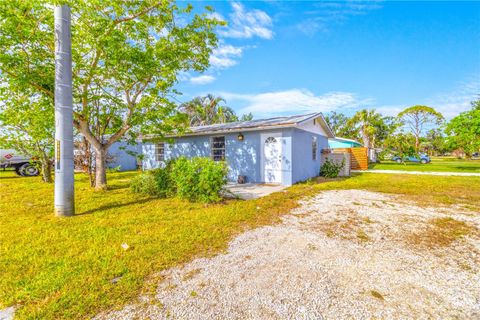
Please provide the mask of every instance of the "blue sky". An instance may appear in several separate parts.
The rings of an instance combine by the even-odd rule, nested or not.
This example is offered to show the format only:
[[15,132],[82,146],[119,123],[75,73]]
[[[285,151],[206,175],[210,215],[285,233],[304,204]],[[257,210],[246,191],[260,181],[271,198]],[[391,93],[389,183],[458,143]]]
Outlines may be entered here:
[[395,115],[405,107],[417,104],[426,104],[437,109],[449,118],[469,108],[469,102],[480,93],[480,2],[345,1],[339,2],[287,1],[254,1],[238,2],[216,1],[212,2],[193,2],[196,7],[208,4],[215,8],[217,18],[228,22],[228,26],[218,29],[220,44],[211,58],[211,68],[203,74],[186,74],[178,87],[185,95],[178,97],[180,101],[186,101],[195,96],[210,93],[223,96],[238,113],[252,112],[255,118],[320,111],[325,112],[333,110],[350,114],[361,108],[375,108],[384,114]]

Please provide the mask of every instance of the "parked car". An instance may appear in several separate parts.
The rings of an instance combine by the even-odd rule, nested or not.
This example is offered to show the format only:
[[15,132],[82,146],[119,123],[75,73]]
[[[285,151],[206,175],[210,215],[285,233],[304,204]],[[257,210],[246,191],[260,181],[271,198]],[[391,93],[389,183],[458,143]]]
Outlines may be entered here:
[[24,176],[39,176],[40,172],[38,164],[31,158],[27,156],[23,155],[12,149],[0,149],[0,168],[13,168],[17,175]]
[[391,159],[394,161],[398,163],[407,162],[412,162],[425,164],[431,162],[431,160],[429,156],[425,154],[420,154],[417,156],[407,156],[402,159],[400,156],[395,156]]

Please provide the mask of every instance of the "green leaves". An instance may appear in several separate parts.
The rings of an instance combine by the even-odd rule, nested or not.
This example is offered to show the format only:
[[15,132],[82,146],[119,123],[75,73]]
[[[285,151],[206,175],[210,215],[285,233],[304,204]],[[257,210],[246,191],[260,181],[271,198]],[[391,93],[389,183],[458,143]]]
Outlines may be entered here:
[[477,100],[472,102],[472,109],[469,111],[463,112],[448,123],[446,127],[446,131],[449,135],[447,141],[452,149],[462,148],[469,157],[472,153],[480,151],[480,99]]
[[[167,98],[174,95],[179,73],[189,71],[204,72],[209,66],[209,56],[218,43],[214,30],[221,23],[208,15],[210,7],[204,12],[194,11],[191,5],[178,5],[173,1],[135,0],[112,1],[106,0],[82,0],[78,1],[61,1],[71,6],[72,22],[73,89],[75,118],[74,123],[78,131],[84,135],[95,148],[106,148],[130,131],[130,138],[141,132],[155,133],[163,136],[184,126],[183,118],[177,115],[176,105]],[[53,107],[55,65],[54,60],[54,35],[53,6],[60,1],[36,0],[0,1],[0,72],[2,76],[2,84],[8,94],[15,91],[27,96],[34,95],[50,101]]]

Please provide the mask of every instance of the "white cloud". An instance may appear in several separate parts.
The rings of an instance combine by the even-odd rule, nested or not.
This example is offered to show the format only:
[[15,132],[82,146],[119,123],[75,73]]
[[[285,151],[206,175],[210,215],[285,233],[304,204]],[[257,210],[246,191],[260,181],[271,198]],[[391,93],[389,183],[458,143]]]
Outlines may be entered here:
[[351,17],[365,14],[373,10],[381,8],[379,4],[380,1],[358,1],[330,2],[326,1],[324,2],[319,2],[315,4],[315,9],[306,12],[307,17],[300,23],[295,26],[301,32],[309,36],[311,36],[318,32],[328,32],[332,24],[343,23]]
[[221,36],[235,38],[248,38],[259,37],[265,39],[273,39],[272,20],[268,14],[258,9],[248,10],[241,4],[236,2],[232,2],[232,6],[233,12],[229,16],[231,20],[226,30],[220,30],[219,33]]
[[451,92],[438,94],[432,97],[419,101],[415,101],[402,105],[387,105],[376,108],[377,111],[385,115],[393,116],[397,116],[399,112],[403,111],[406,108],[415,105],[427,105],[442,113],[443,116],[448,120],[456,116],[460,113],[469,110],[471,107],[470,102],[478,98],[480,91],[480,80],[474,80],[476,79],[462,83]]
[[314,112],[326,112],[341,108],[350,108],[359,106],[362,103],[367,103],[367,100],[362,101],[358,100],[354,94],[346,92],[332,92],[317,96],[310,91],[305,89],[291,89],[291,90],[268,92],[257,94],[240,94],[225,92],[219,94],[229,101],[235,101],[245,104],[238,113],[246,113],[251,112],[257,117],[269,117],[273,115],[279,115],[298,114]]
[[202,75],[195,77],[191,77],[189,80],[192,84],[197,85],[204,85],[212,82],[215,81],[216,78],[214,76],[210,75]]
[[237,47],[230,45],[220,45],[218,48],[214,49],[210,58],[210,65],[214,68],[219,69],[223,69],[228,68],[236,64],[238,62],[233,58],[238,58],[242,56],[243,48],[241,47]]
[[474,79],[460,85],[450,93],[440,94],[430,99],[426,100],[425,104],[434,108],[443,114],[445,118],[450,119],[454,117],[460,113],[464,111],[470,110],[471,107],[470,102],[478,98],[480,93],[480,79]]

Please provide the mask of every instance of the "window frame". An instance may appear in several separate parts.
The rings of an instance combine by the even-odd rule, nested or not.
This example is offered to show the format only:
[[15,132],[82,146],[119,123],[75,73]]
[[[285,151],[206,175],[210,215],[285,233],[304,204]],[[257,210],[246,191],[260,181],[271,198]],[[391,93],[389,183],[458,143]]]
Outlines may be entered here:
[[[223,135],[219,135],[221,136],[212,136],[210,139],[211,158],[212,158],[213,161],[225,161],[226,157],[226,137]],[[217,138],[223,138],[223,148],[219,148],[214,146],[216,137]],[[216,159],[215,151],[219,151],[217,150],[223,150],[222,155],[222,159]]]
[[311,149],[312,147],[312,160],[316,161],[317,160],[318,146],[318,138],[316,136],[312,136]]
[[[155,144],[155,161],[160,162],[166,161],[165,160],[165,142],[158,142],[156,143]],[[162,152],[159,152],[160,151]]]

